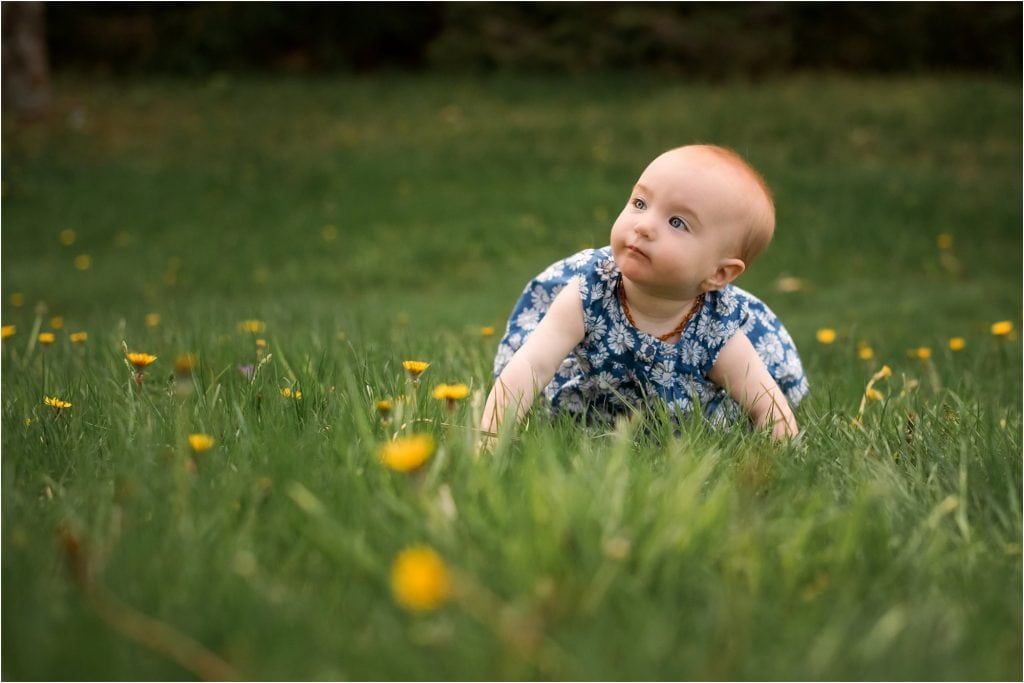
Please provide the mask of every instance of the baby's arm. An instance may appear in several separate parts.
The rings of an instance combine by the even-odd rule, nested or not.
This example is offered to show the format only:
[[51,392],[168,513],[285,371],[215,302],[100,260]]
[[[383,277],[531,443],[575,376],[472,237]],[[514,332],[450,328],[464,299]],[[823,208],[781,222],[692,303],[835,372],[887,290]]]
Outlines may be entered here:
[[737,401],[748,414],[758,428],[770,425],[773,438],[778,441],[795,436],[798,428],[794,415],[786,398],[745,334],[738,331],[723,347],[708,376],[711,380],[726,389],[732,398]]
[[582,340],[584,335],[583,314],[578,282],[573,278],[556,296],[544,317],[504,368],[487,398],[481,422],[481,429],[485,434],[494,433],[509,407],[515,405],[517,421],[529,410],[537,392],[549,383],[565,358]]

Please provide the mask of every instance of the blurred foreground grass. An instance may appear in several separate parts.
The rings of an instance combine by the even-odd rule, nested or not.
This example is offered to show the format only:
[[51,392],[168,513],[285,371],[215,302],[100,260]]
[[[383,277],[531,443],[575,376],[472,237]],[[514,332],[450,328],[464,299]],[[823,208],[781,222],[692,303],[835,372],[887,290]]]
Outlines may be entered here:
[[[59,83],[56,111],[47,122],[3,124],[2,316],[15,333],[3,341],[3,675],[13,678],[179,678],[197,673],[139,639],[146,629],[109,606],[118,600],[203,644],[246,678],[969,678],[1018,678],[1021,674],[1021,93],[1019,84],[965,79],[847,80],[820,77],[720,86],[609,79],[426,80],[392,77],[374,80]],[[776,450],[754,435],[710,432],[702,425],[630,424],[597,433],[537,420],[490,458],[474,457],[472,432],[503,321],[526,280],[552,261],[583,246],[601,246],[635,176],[660,150],[699,139],[733,146],[753,161],[775,190],[780,215],[775,244],[739,282],[769,302],[794,334],[810,373],[813,392],[798,414],[806,436],[794,446]],[[434,547],[449,568],[453,594],[438,611],[408,615],[390,595],[389,570],[400,549],[417,543]],[[431,433],[438,451],[412,476],[382,469],[377,449],[394,433]],[[451,413],[429,395],[435,383],[467,382],[472,394]],[[139,388],[124,360],[123,343],[158,356]],[[885,363],[894,373],[876,384],[883,398],[860,406],[867,380]],[[400,361],[413,358],[432,362],[419,385],[410,383]],[[186,437],[194,432],[214,436],[213,449],[194,454]],[[238,370],[268,353],[273,357],[250,378]],[[175,359],[194,353],[192,369],[174,376]],[[395,406],[385,425],[375,405],[386,398]],[[991,323],[1009,320],[1014,331],[993,336]],[[815,340],[820,327],[838,333],[827,346]],[[43,395],[73,403],[58,414]],[[38,331],[55,332],[52,346],[38,344]],[[67,333],[82,330],[89,340],[73,345]]]

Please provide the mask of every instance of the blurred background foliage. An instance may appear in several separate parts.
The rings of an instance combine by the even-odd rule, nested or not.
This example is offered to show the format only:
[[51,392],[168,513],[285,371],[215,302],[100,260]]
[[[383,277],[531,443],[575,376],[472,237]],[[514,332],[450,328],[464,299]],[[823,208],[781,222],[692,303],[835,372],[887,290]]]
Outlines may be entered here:
[[875,72],[973,71],[1012,76],[1021,74],[1022,4],[1014,3],[461,3],[53,3],[45,3],[48,48],[53,69],[119,74],[203,75],[216,72],[275,71],[294,73],[359,72],[389,69],[476,72],[497,70],[574,72],[642,69],[699,79],[747,77],[811,70]]

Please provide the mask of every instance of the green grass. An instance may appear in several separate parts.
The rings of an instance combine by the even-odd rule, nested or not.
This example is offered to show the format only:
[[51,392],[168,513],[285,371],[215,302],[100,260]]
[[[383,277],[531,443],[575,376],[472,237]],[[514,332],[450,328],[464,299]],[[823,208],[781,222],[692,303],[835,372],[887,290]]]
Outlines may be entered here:
[[[6,679],[188,679],[196,673],[139,640],[146,631],[109,607],[121,602],[204,645],[247,679],[1008,679],[1021,677],[1021,89],[1018,83],[960,78],[871,80],[812,77],[719,86],[626,79],[417,79],[392,76],[373,80],[58,81],[54,115],[44,122],[3,122],[2,322],[18,329],[2,346],[2,668]],[[500,328],[526,280],[556,259],[584,246],[601,246],[630,186],[647,161],[669,146],[699,140],[731,145],[752,160],[775,190],[780,218],[775,243],[740,281],[782,316],[802,351],[813,389],[797,413],[805,432],[797,444],[776,448],[758,435],[652,421],[589,431],[536,417],[485,457],[476,457],[473,436],[496,342],[480,326]],[[415,543],[434,547],[450,568],[455,596],[434,613],[410,614],[392,600],[388,572],[397,553]],[[398,431],[434,434],[439,450],[412,476],[385,470],[377,461],[378,446]],[[265,321],[270,360],[250,383],[236,367],[255,360],[254,334],[238,330],[247,318]],[[429,394],[436,382],[467,382],[474,393],[450,415]],[[158,355],[140,391],[124,361],[122,343]],[[886,395],[854,423],[866,383],[884,362],[894,374],[875,385]],[[382,425],[374,401],[404,396],[401,415]],[[407,383],[401,360],[431,361],[419,387]],[[214,449],[193,457],[186,436],[199,431],[216,437]],[[189,377],[174,380],[174,359],[190,351],[200,359]],[[64,322],[51,348],[34,341],[56,315]],[[67,566],[72,556],[87,564],[90,578],[76,584]],[[42,396],[55,394],[75,404],[57,416]],[[1019,330],[1006,340],[989,333],[1000,319]],[[779,291],[781,276],[801,278],[801,291]],[[839,331],[831,346],[814,340],[822,326]],[[88,342],[72,346],[66,333],[87,330]],[[928,361],[907,357],[917,346],[933,349]],[[302,389],[301,402],[280,396],[284,386]],[[947,349],[954,335],[967,339],[964,351]],[[857,358],[861,343],[874,348],[874,359]],[[953,235],[952,249],[938,248],[939,234]]]

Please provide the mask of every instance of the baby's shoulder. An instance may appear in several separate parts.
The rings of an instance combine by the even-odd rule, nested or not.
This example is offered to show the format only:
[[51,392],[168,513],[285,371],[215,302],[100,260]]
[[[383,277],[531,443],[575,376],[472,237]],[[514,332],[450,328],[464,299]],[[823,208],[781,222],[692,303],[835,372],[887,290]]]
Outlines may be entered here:
[[709,317],[722,320],[735,318],[743,315],[753,297],[750,293],[736,286],[729,284],[722,288],[708,292],[704,311]]
[[748,291],[730,284],[713,295],[713,311],[710,317],[716,319],[721,324],[738,323],[741,329],[749,335],[756,334],[757,329],[781,331],[783,326],[777,315],[762,299]]
[[550,265],[535,278],[538,282],[545,282],[558,281],[563,282],[577,275],[584,274],[593,269],[594,264],[601,261],[603,249],[588,248],[580,251],[570,256],[561,259]]
[[580,251],[560,261],[567,267],[577,273],[583,273],[592,271],[596,268],[605,264],[610,261],[614,265],[614,260],[612,259],[610,246],[602,248],[588,248]]

